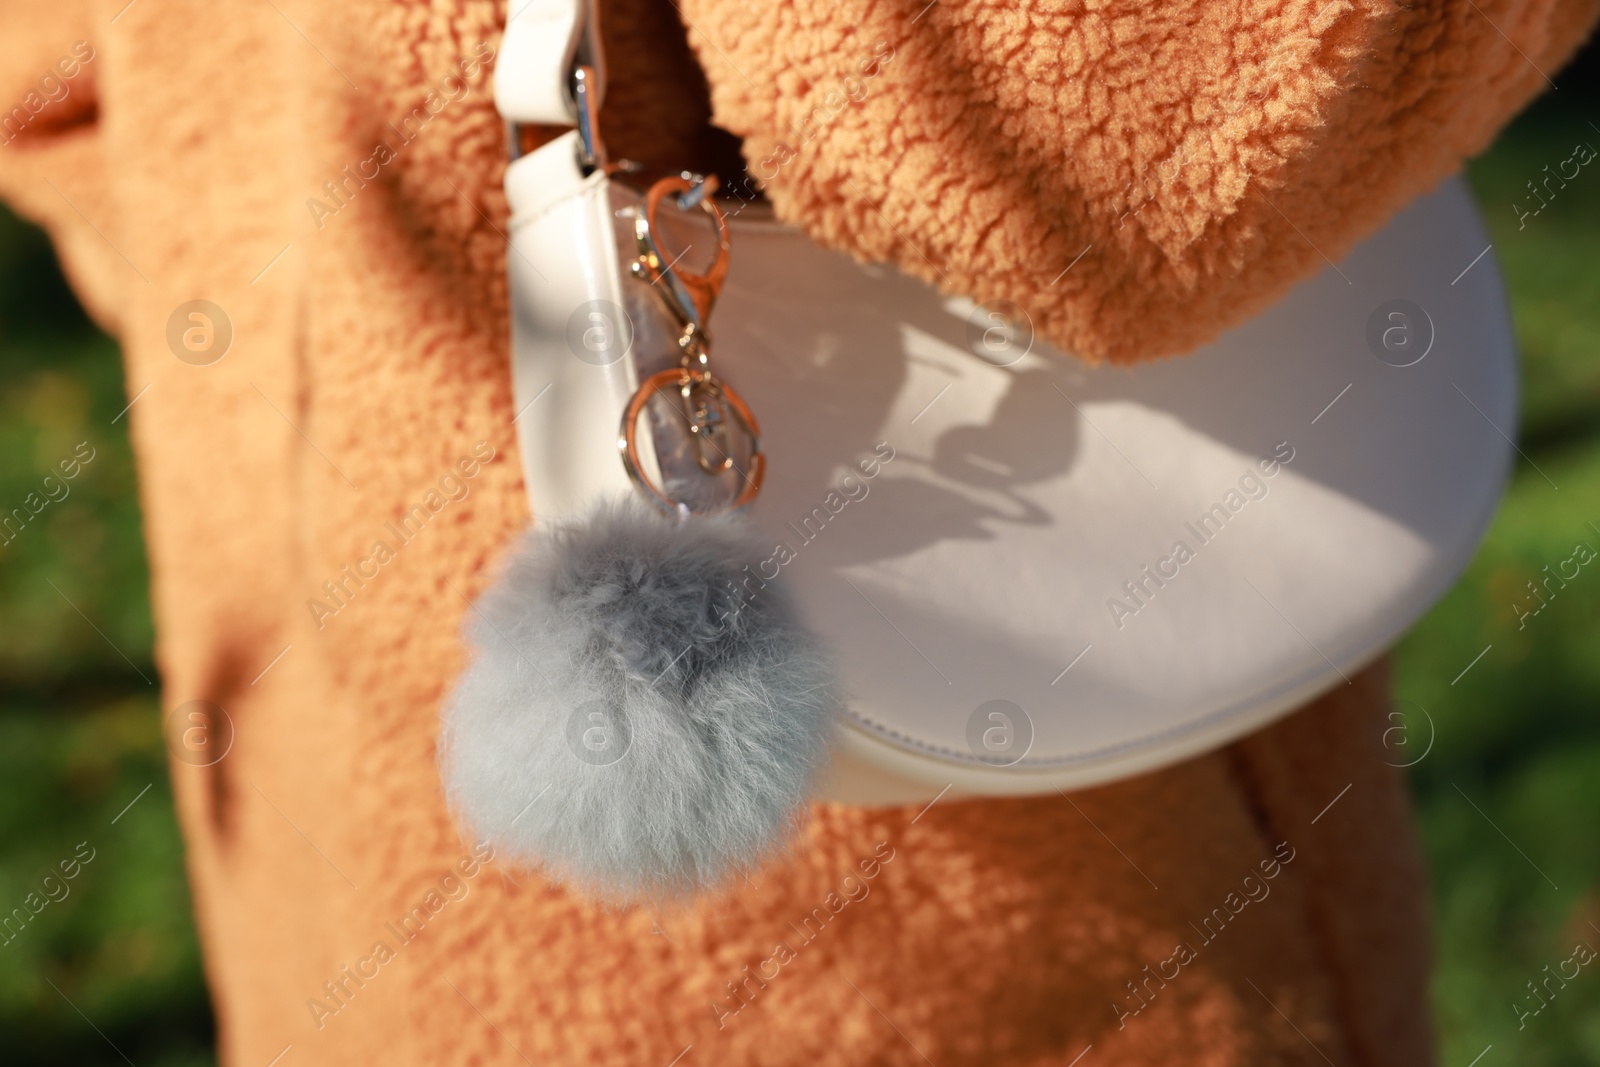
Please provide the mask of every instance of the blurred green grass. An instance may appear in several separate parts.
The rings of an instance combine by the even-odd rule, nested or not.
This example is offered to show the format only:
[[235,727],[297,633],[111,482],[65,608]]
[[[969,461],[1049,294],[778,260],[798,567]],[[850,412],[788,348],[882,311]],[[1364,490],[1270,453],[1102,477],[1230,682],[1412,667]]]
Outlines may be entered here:
[[[47,904],[0,948],[0,1058],[9,1063],[124,1064],[106,1038],[141,1067],[212,1063],[212,1030],[167,775],[154,668],[147,571],[126,418],[114,421],[127,403],[116,343],[93,326],[70,294],[44,235],[0,209],[0,515],[39,512],[1,534],[0,602],[0,918]],[[93,858],[62,888],[41,881],[83,843]],[[94,456],[70,481],[43,482],[84,442]]]
[[[1600,562],[1588,566],[1521,630],[1512,607],[1542,568],[1568,558],[1579,540],[1599,550],[1600,483],[1600,166],[1588,166],[1524,229],[1510,206],[1581,140],[1600,147],[1595,98],[1569,92],[1546,98],[1518,120],[1469,171],[1510,289],[1526,373],[1520,441],[1526,454],[1485,543],[1463,579],[1396,650],[1396,694],[1432,718],[1433,746],[1411,771],[1433,876],[1439,953],[1434,1002],[1444,1064],[1463,1067],[1492,1045],[1481,1066],[1571,1067],[1600,1064],[1600,969],[1587,967],[1521,1030],[1513,1006],[1581,940],[1600,947]],[[127,403],[115,344],[91,325],[68,291],[43,236],[0,209],[0,509],[16,507],[81,440],[97,450],[63,501],[46,506],[0,554],[0,915],[17,906],[83,841],[96,851],[63,900],[48,905],[0,953],[0,1027],[8,1063],[123,1064],[94,1028],[141,1067],[211,1063],[213,1036],[167,779],[153,664],[147,580],[126,419],[112,422]]]
[[1579,542],[1600,553],[1600,160],[1592,161],[1524,225],[1513,206],[1538,207],[1526,184],[1537,184],[1582,142],[1600,150],[1600,101],[1570,88],[1544,97],[1467,169],[1508,285],[1522,354],[1524,391],[1519,442],[1525,454],[1487,538],[1464,577],[1401,643],[1395,655],[1397,695],[1426,709],[1436,728],[1434,748],[1411,772],[1434,882],[1439,966],[1433,984],[1443,1063],[1465,1066],[1492,1044],[1481,1066],[1569,1067],[1600,1064],[1600,966],[1588,965],[1536,1015],[1521,1020],[1514,1006],[1540,1007],[1525,983],[1539,984],[1581,941],[1600,952],[1600,559],[1581,567],[1537,615],[1521,620],[1516,610],[1538,605],[1526,588],[1561,568]]

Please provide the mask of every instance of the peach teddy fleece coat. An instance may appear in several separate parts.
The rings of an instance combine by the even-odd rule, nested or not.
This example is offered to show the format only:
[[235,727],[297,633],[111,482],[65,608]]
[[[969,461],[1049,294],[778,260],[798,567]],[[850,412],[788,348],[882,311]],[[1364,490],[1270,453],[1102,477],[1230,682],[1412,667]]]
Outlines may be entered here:
[[[880,809],[820,805],[802,847],[725,895],[670,914],[599,909],[464,844],[443,806],[434,755],[440,698],[462,663],[458,629],[501,547],[530,521],[515,455],[504,284],[504,129],[486,94],[504,11],[487,0],[62,0],[5,7],[0,100],[20,102],[80,39],[94,49],[63,99],[43,104],[0,149],[0,194],[50,229],[85,304],[122,339],[154,588],[165,709],[202,698],[227,709],[237,736],[214,766],[172,765],[224,1064],[316,1064],[851,1065],[1421,1065],[1429,1062],[1425,887],[1402,777],[1384,759],[1385,678],[1376,668],[1276,725],[1230,747],[1127,782],[1068,795]],[[719,152],[705,115],[742,138],[753,171],[790,143],[767,185],[780,213],[826,241],[980,296],[1025,303],[1054,339],[1086,355],[1124,359],[1183,349],[1259,306],[1478,148],[1573,46],[1594,12],[1587,0],[1422,0],[1404,8],[1364,0],[1056,3],[688,0],[641,3],[611,10],[613,93],[604,119],[617,144],[636,156]],[[226,357],[203,366],[175,358],[166,334],[175,307],[199,297],[225,308],[235,335]],[[804,120],[881,40],[894,50],[866,94],[804,140]],[[306,605],[336,579],[353,591],[334,614],[314,616]],[[386,531],[421,504],[428,520],[402,541]]]

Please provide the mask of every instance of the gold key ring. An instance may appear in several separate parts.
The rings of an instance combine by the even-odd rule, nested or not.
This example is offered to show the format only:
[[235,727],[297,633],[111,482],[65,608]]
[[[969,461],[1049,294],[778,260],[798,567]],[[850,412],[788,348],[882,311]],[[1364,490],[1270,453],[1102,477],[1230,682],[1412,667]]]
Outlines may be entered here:
[[[661,509],[670,514],[678,511],[679,502],[673,500],[645,474],[638,450],[638,423],[646,405],[656,394],[671,388],[679,389],[680,399],[687,400],[691,390],[697,387],[712,389],[727,405],[728,409],[750,440],[749,469],[740,473],[745,483],[738,494],[727,506],[730,511],[743,508],[753,501],[761,490],[765,471],[765,456],[761,450],[759,424],[745,401],[730,387],[707,372],[700,373],[681,367],[661,371],[647,378],[634,394],[623,414],[618,443],[626,470],[636,485]],[[700,435],[702,429],[690,422],[689,432]],[[732,469],[732,456],[725,456],[728,468]]]

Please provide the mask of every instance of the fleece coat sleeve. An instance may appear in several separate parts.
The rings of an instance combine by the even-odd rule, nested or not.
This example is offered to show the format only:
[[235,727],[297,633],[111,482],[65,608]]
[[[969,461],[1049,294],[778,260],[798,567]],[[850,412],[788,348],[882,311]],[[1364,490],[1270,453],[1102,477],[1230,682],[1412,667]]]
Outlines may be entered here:
[[1013,301],[1030,311],[1037,329],[1066,350],[1086,358],[1121,362],[1188,351],[1271,304],[1291,285],[1337,259],[1404,204],[1455,171],[1548,81],[1586,36],[1597,14],[1593,0],[1164,0],[682,0],[682,10],[709,84],[716,121],[745,139],[745,157],[784,217],[827,244],[895,265],[952,293]]

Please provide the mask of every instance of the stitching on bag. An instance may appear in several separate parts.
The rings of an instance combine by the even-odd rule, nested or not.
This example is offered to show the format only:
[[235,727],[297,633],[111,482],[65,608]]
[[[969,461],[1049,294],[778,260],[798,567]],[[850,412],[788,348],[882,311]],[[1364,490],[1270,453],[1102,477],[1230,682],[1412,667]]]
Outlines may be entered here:
[[510,223],[510,229],[513,233],[529,225],[535,224],[571,202],[588,196],[601,186],[599,181],[591,185],[584,185],[577,190],[547,204],[531,215],[523,214],[513,217]]
[[[888,738],[916,751],[950,758],[958,763],[1001,770],[1016,768],[1045,768],[1063,766],[1090,761],[1125,750],[1140,747],[1153,741],[1188,732],[1185,728],[1173,729],[1144,738],[1088,753],[1066,756],[1032,759],[1026,757],[1014,764],[998,765],[981,760],[971,754],[940,745],[931,744],[906,735],[895,729],[851,710],[848,716],[881,737]],[[1203,720],[1194,726],[1206,724]]]
[[1239,714],[1238,707],[1229,707],[1185,725],[1171,728],[1115,745],[1067,756],[1032,758],[1025,757],[1014,764],[1000,765],[986,762],[969,753],[919,740],[852,710],[845,711],[848,717],[876,734],[919,752],[947,757],[960,764],[1002,770],[1051,769],[1090,762],[1162,741],[1195,733],[1215,722],[1235,717]]

